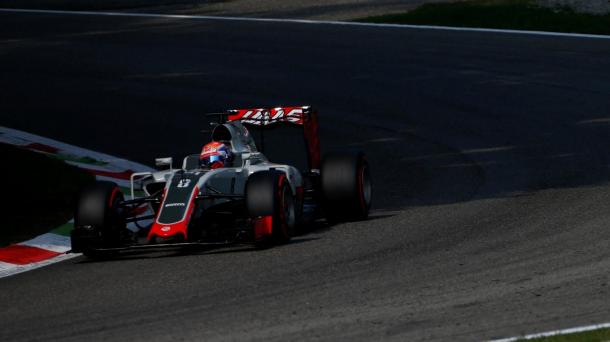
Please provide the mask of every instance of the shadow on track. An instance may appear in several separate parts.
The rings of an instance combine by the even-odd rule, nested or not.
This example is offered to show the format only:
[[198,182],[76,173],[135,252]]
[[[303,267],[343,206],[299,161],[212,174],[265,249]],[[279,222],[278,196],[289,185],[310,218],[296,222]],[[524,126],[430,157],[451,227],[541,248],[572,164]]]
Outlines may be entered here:
[[[87,258],[74,264],[88,264],[106,262],[145,259],[158,259],[199,255],[209,255],[235,253],[255,253],[280,247],[280,246],[272,246],[260,248],[253,245],[239,244],[234,245],[218,247],[195,246],[177,247],[164,246],[157,250],[153,249],[145,250],[126,250],[105,258],[99,258],[93,259]],[[318,220],[306,227],[300,229],[294,237],[287,244],[281,246],[288,246],[307,243],[322,239],[324,234],[332,230],[338,224],[330,224],[324,220]],[[387,218],[393,217],[395,214],[383,214],[372,212],[367,221],[381,220]]]

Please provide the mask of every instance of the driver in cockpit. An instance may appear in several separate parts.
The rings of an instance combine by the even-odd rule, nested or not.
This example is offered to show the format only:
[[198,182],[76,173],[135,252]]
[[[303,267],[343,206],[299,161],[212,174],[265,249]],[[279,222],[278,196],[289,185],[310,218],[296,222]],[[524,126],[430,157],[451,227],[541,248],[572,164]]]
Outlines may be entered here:
[[200,165],[204,168],[212,169],[221,168],[229,165],[232,159],[232,153],[230,147],[223,143],[214,141],[205,145],[202,150],[200,156]]

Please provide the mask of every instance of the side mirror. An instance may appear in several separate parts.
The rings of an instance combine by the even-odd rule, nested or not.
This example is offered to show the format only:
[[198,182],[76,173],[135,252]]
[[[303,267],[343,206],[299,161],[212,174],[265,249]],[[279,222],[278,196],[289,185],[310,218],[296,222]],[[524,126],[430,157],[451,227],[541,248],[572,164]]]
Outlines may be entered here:
[[155,161],[155,165],[158,167],[169,166],[169,169],[172,170],[173,161],[172,157],[169,157],[165,158],[156,158]]

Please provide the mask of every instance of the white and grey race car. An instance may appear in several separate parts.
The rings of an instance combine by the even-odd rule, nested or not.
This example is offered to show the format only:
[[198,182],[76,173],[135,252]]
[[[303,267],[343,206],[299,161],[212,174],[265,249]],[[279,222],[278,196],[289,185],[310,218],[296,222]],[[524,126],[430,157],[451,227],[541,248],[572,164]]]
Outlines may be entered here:
[[[171,158],[157,159],[157,166],[169,166],[167,170],[131,174],[131,199],[126,200],[116,183],[99,181],[82,190],[77,205],[74,226],[71,236],[73,252],[81,252],[89,256],[98,256],[125,249],[171,246],[243,243],[265,246],[288,242],[297,228],[322,218],[335,222],[366,219],[371,205],[372,186],[368,163],[363,153],[358,151],[336,152],[321,158],[318,131],[317,112],[308,106],[230,110],[213,116],[219,121],[213,124],[211,139],[229,146],[234,158],[223,168],[209,169],[202,166],[198,154],[185,156],[181,168],[173,170]],[[135,224],[142,228],[136,233],[126,227]],[[141,190],[146,196],[134,198],[134,190]]]

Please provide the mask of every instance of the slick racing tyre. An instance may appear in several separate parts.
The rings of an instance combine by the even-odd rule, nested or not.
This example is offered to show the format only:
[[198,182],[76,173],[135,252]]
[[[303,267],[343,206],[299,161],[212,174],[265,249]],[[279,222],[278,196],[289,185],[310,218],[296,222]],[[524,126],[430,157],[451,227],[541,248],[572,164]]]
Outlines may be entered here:
[[288,242],[293,234],[296,224],[296,204],[295,197],[284,173],[273,171],[261,171],[253,174],[249,177],[246,187],[246,206],[250,217],[259,221],[263,228],[268,234],[262,239],[258,239],[257,244],[260,246],[270,243],[275,244],[280,244]]
[[360,152],[329,153],[322,161],[321,174],[321,184],[323,195],[323,204],[324,210],[327,220],[333,222],[362,220],[367,219],[372,200],[372,182],[368,163],[367,162],[364,153]]
[[101,253],[96,249],[119,247],[121,242],[121,235],[126,228],[126,223],[120,209],[119,205],[124,199],[123,195],[118,186],[112,182],[98,181],[83,189],[78,198],[74,221],[74,229],[71,234],[72,250],[75,252],[81,252],[86,255],[92,257],[106,256],[111,253]]

